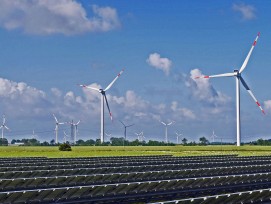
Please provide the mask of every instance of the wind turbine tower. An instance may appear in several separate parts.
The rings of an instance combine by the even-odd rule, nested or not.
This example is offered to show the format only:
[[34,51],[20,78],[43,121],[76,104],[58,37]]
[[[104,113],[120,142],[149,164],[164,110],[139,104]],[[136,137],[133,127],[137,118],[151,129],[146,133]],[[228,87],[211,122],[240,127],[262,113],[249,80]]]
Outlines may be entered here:
[[4,129],[11,130],[6,126],[6,122],[5,115],[3,115],[3,119],[1,127],[2,131],[2,139],[4,139]]
[[174,122],[175,121],[173,121],[169,123],[166,123],[161,121],[159,122],[165,126],[165,143],[168,143],[168,126],[172,125]]
[[104,128],[104,101],[106,102],[107,108],[108,109],[111,120],[111,121],[113,120],[111,111],[110,110],[108,102],[106,95],[106,91],[110,89],[115,82],[120,76],[123,73],[124,69],[115,77],[115,79],[104,89],[100,89],[93,87],[85,85],[78,85],[85,88],[91,89],[100,93],[101,95],[101,132],[100,130],[101,143],[105,142],[104,141],[104,133],[105,135]]
[[56,126],[55,127],[55,142],[57,145],[58,141],[58,135],[59,125],[62,125],[66,123],[62,122],[59,122],[54,114],[53,113],[53,118],[54,116]]
[[245,69],[249,60],[253,50],[256,45],[258,39],[260,35],[260,33],[258,33],[247,56],[244,61],[240,69],[239,70],[235,69],[233,72],[229,73],[220,74],[216,75],[205,76],[201,76],[195,77],[195,79],[202,78],[206,78],[206,79],[218,77],[235,77],[236,85],[236,130],[237,146],[240,146],[241,142],[241,135],[240,108],[240,82],[248,92],[252,98],[256,103],[258,107],[259,107],[263,114],[265,114],[265,113],[260,104],[241,75],[242,73]]

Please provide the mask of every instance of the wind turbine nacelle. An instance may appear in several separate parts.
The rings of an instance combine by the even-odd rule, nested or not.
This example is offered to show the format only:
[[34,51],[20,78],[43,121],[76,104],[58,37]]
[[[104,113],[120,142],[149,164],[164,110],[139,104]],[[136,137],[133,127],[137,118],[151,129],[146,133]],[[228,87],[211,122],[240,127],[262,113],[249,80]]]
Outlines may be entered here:
[[234,70],[234,76],[239,76],[240,75],[239,70]]

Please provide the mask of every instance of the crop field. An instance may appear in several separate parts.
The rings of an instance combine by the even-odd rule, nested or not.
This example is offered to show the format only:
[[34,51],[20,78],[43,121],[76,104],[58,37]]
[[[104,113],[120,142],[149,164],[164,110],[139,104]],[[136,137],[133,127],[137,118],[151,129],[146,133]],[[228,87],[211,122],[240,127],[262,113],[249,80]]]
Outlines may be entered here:
[[105,147],[97,146],[73,146],[71,152],[67,152],[59,151],[57,147],[53,146],[41,147],[17,146],[6,146],[0,147],[0,157],[62,157],[84,157],[107,156],[131,156],[154,155],[164,155],[166,154],[176,156],[197,156],[206,155],[237,154],[241,156],[267,155],[271,155],[271,146],[245,146],[237,147],[232,145],[214,146],[178,146],[124,146],[103,146]]

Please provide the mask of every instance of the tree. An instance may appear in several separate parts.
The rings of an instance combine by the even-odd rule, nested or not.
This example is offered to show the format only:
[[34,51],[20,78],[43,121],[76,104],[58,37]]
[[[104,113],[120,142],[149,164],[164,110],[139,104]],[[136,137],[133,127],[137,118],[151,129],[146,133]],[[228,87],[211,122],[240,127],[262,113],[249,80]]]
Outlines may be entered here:
[[8,140],[5,138],[0,138],[0,146],[8,146]]
[[53,138],[50,142],[50,145],[55,145],[55,140]]
[[72,150],[70,145],[66,143],[61,144],[59,146],[59,150],[62,151],[71,151]]
[[188,140],[185,138],[183,138],[182,141],[183,145],[186,145]]
[[198,140],[200,141],[200,145],[204,145],[204,146],[208,144],[210,142],[204,137],[202,137]]

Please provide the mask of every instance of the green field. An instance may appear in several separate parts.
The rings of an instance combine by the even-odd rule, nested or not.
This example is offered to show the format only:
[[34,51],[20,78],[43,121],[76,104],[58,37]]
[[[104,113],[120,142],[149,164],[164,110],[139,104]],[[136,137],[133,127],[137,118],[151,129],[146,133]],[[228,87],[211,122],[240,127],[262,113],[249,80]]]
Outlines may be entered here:
[[49,147],[40,147],[18,146],[17,147],[11,146],[6,146],[0,147],[0,157],[82,157],[105,156],[122,156],[157,155],[161,155],[168,154],[176,156],[206,155],[227,154],[237,154],[241,156],[267,155],[271,155],[271,146],[243,146],[239,147],[228,145],[222,146],[158,146],[135,146],[125,147],[107,146],[103,147],[93,146],[80,146],[72,147],[72,152],[67,152],[59,151],[57,147],[47,146]]

